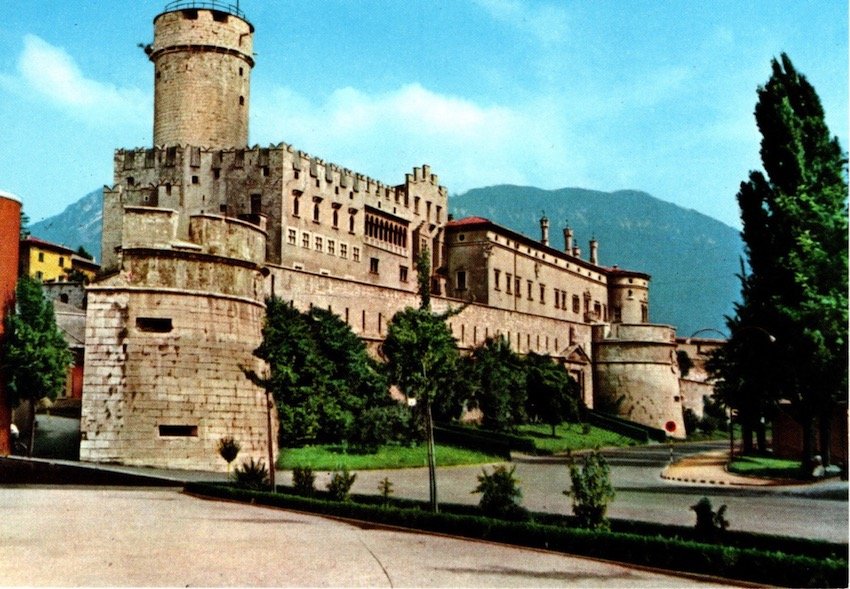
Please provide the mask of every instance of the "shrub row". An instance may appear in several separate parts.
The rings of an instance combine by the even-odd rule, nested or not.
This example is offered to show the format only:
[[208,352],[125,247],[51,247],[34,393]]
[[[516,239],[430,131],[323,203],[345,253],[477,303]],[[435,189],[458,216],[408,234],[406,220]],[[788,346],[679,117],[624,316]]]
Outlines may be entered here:
[[805,587],[845,587],[848,581],[846,558],[816,558],[771,551],[715,545],[674,538],[568,528],[535,522],[512,522],[478,516],[449,513],[435,514],[418,509],[401,508],[393,505],[382,507],[349,501],[337,502],[286,494],[257,492],[220,485],[193,483],[186,485],[186,492],[347,518],[366,520],[376,523],[551,550],[677,571],[705,574],[780,586]]
[[662,442],[666,441],[667,436],[664,430],[650,427],[620,418],[609,414],[605,414],[590,410],[586,410],[583,415],[583,420],[593,425],[613,431],[619,434],[645,443],[651,440]]

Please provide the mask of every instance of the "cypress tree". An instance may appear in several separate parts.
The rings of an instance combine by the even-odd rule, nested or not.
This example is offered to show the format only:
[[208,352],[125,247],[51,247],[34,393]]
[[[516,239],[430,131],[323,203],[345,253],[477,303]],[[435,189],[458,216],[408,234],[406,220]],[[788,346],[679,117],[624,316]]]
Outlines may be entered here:
[[766,85],[759,88],[755,116],[762,138],[760,151],[764,172],[753,171],[741,186],[738,196],[750,273],[742,276],[742,301],[728,322],[731,338],[714,365],[721,380],[721,393],[744,414],[741,420],[750,424],[758,422],[773,400],[790,400],[803,431],[803,463],[810,466],[816,450],[816,422],[820,420],[822,431],[820,451],[826,464],[829,460],[829,423],[836,403],[847,398],[847,362],[848,282],[847,161],[836,138],[830,135],[818,95],[804,76],[797,72],[786,53],[772,61],[772,74]]

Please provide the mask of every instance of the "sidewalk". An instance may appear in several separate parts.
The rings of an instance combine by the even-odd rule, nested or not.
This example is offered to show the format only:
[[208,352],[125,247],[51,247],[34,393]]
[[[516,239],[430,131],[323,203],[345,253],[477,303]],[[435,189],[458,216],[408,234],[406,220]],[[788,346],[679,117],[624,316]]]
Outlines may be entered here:
[[729,453],[725,450],[717,450],[683,458],[666,467],[661,474],[661,478],[671,481],[702,484],[721,485],[754,486],[756,487],[802,485],[807,483],[788,479],[774,479],[746,477],[731,473],[726,470]]

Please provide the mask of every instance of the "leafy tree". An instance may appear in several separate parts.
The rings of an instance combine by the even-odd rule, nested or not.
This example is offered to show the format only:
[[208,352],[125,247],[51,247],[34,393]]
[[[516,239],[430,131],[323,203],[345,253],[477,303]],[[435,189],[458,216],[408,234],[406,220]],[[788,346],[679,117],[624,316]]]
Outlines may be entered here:
[[520,505],[522,493],[519,487],[519,481],[514,475],[516,469],[515,465],[509,471],[505,465],[494,466],[493,472],[489,474],[484,469],[478,477],[479,484],[472,492],[482,494],[479,506],[484,513],[489,516],[517,520],[524,520],[529,518],[528,511]]
[[681,378],[687,377],[691,370],[694,366],[694,364],[686,350],[677,350],[676,355]]
[[710,364],[720,382],[719,390],[725,402],[738,410],[743,425],[757,423],[776,398],[790,400],[803,430],[803,462],[811,465],[815,451],[815,428],[818,418],[823,429],[821,455],[829,462],[829,424],[836,401],[847,397],[848,243],[846,159],[836,138],[830,135],[818,95],[804,76],[798,73],[786,54],[772,61],[772,74],[766,85],[759,88],[755,116],[762,136],[761,153],[764,172],[753,171],[737,193],[750,272],[742,278],[742,301],[728,322],[731,338]]
[[53,305],[44,295],[41,283],[35,279],[25,276],[19,279],[16,290],[16,303],[14,311],[7,316],[5,345],[0,353],[0,363],[8,377],[7,402],[11,408],[24,401],[31,405],[28,428],[30,439],[28,451],[32,455],[35,427],[35,406],[37,401],[45,397],[53,400],[65,386],[68,368],[73,359],[62,334],[56,325]]
[[227,470],[230,471],[231,464],[236,458],[241,449],[241,445],[231,436],[227,436],[219,439],[218,446],[218,451],[220,455],[227,463]]
[[696,521],[695,528],[697,532],[703,539],[714,540],[729,527],[729,523],[725,516],[727,507],[724,503],[715,513],[711,501],[707,497],[703,497],[695,504],[689,508],[696,513]]
[[450,311],[440,314],[432,312],[430,305],[430,267],[428,263],[428,252],[426,248],[420,255],[417,265],[418,278],[420,290],[420,308],[408,307],[396,313],[390,322],[387,335],[382,347],[382,352],[387,361],[387,369],[390,380],[407,396],[416,400],[416,407],[424,421],[428,447],[429,493],[432,511],[438,512],[436,477],[436,463],[434,448],[432,407],[446,390],[451,390],[453,380],[456,376],[459,357],[455,339],[446,323],[447,318],[458,311]]
[[480,345],[474,349],[471,355],[473,380],[473,404],[479,408],[483,415],[483,426],[496,431],[506,431],[528,420],[525,412],[526,390],[525,376],[522,359],[512,350],[508,341],[502,336],[488,338]]
[[31,235],[29,228],[30,219],[28,215],[22,209],[20,215],[20,236],[19,236],[21,240],[25,239]]
[[552,429],[552,436],[556,436],[556,426],[566,421],[575,422],[579,420],[581,404],[579,386],[566,370],[547,355],[541,355],[531,352],[524,359],[527,407],[526,411],[528,416],[537,421],[548,423]]
[[569,469],[572,485],[571,489],[562,492],[566,495],[572,497],[572,507],[574,515],[578,517],[580,526],[593,529],[609,529],[609,523],[606,517],[608,503],[614,499],[615,493],[610,482],[610,469],[602,454],[596,451],[584,455],[583,465],[579,466],[573,459],[570,463]]
[[76,251],[76,254],[83,258],[90,260],[94,260],[94,256],[88,252],[84,246],[80,245]]

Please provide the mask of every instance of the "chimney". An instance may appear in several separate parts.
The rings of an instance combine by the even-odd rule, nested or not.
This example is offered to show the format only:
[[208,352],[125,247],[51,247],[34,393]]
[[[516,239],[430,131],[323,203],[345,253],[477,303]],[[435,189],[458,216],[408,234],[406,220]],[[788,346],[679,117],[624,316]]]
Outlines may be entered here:
[[549,247],[549,221],[545,214],[540,218],[541,236],[541,243],[545,246]]
[[581,250],[578,246],[574,246],[572,249],[572,255],[577,258],[581,258]]
[[571,254],[573,249],[573,230],[569,227],[565,227],[563,230],[564,239],[565,243],[565,251],[567,254]]
[[594,238],[592,238],[589,243],[590,256],[589,260],[591,264],[598,265],[598,241]]

